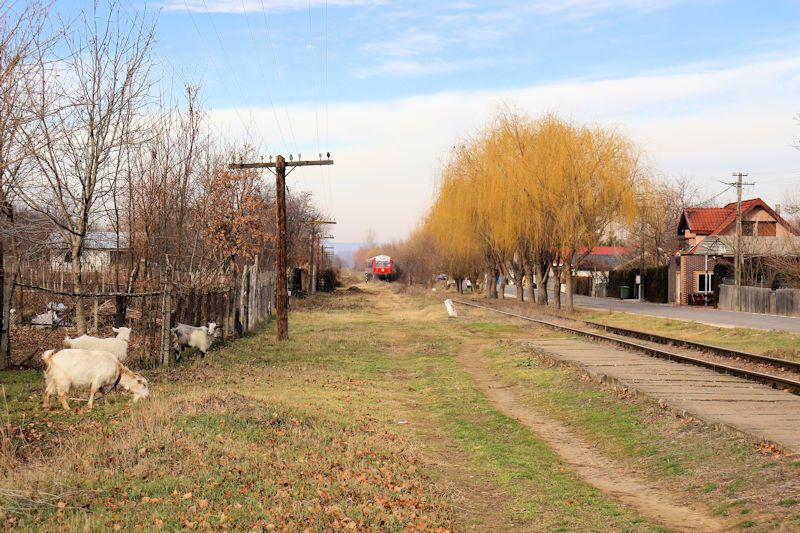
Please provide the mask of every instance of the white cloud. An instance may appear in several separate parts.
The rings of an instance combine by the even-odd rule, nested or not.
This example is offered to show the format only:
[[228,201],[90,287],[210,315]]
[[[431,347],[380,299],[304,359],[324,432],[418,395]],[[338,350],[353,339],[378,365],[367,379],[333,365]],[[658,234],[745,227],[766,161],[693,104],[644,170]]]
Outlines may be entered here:
[[378,64],[358,67],[353,70],[353,76],[358,79],[366,79],[378,77],[393,77],[397,78],[424,75],[446,74],[466,70],[478,68],[486,64],[487,60],[477,59],[468,60],[438,61],[429,60],[425,61],[403,60],[388,61]]
[[552,1],[545,0],[528,3],[528,9],[543,14],[565,15],[571,18],[583,18],[595,16],[601,13],[615,10],[628,11],[632,10],[641,11],[655,11],[667,8],[679,3],[680,0],[568,0]]
[[[778,203],[787,184],[771,175],[760,177],[758,172],[800,168],[800,153],[790,145],[800,130],[793,118],[800,110],[800,53],[783,58],[753,59],[736,66],[699,71],[697,67],[619,79],[575,80],[507,90],[439,93],[381,102],[362,102],[330,104],[330,145],[319,142],[322,153],[330,149],[336,164],[323,172],[301,169],[289,178],[293,186],[314,191],[315,197],[339,222],[334,231],[338,240],[358,241],[371,226],[382,240],[404,236],[429,206],[439,165],[458,138],[476,131],[503,105],[534,116],[554,111],[566,118],[614,127],[630,135],[641,146],[655,171],[693,178],[712,195],[722,189],[717,180],[726,179],[735,171],[749,172],[758,185],[751,192]],[[289,106],[301,153],[317,153],[316,116],[313,105]],[[221,130],[243,138],[235,111],[213,110],[210,117]],[[243,111],[246,117],[251,111],[272,139],[280,139],[269,108]],[[274,141],[268,148],[272,154],[288,149]]]
[[401,35],[394,39],[368,43],[361,46],[360,49],[370,55],[390,57],[404,57],[415,56],[421,54],[429,54],[434,51],[440,50],[444,43],[443,37],[435,34],[422,32],[416,29],[412,29],[402,33]]
[[[308,10],[309,3],[296,0],[165,0],[157,4],[167,11],[202,13],[238,13],[259,12],[263,11],[270,12],[302,10]],[[312,7],[317,7],[321,5],[327,5],[333,7],[353,7],[375,5],[385,5],[388,0],[328,0],[324,2],[320,0],[312,0]]]

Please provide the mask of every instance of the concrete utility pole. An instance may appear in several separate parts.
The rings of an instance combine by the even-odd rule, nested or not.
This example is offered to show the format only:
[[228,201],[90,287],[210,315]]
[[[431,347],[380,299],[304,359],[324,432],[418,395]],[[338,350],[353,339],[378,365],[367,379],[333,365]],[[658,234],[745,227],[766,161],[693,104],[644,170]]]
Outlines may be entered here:
[[742,311],[742,305],[741,288],[742,276],[741,270],[742,266],[741,244],[742,236],[742,213],[741,209],[742,197],[742,189],[743,185],[755,185],[755,182],[742,182],[743,178],[749,175],[739,172],[732,175],[737,178],[737,182],[727,184],[737,187],[736,229],[734,248],[734,276],[736,292],[736,307],[737,311]]
[[[286,221],[285,178],[295,167],[306,166],[333,165],[333,161],[328,153],[328,160],[323,160],[320,154],[320,161],[310,160],[302,160],[286,162],[285,158],[281,155],[277,156],[275,162],[241,163],[233,163],[229,165],[230,169],[268,168],[276,176],[276,190],[278,241],[277,246],[276,277],[276,293],[277,336],[278,340],[288,340],[288,298],[286,278],[287,263],[286,236]],[[289,171],[285,171],[287,167],[291,167]]]

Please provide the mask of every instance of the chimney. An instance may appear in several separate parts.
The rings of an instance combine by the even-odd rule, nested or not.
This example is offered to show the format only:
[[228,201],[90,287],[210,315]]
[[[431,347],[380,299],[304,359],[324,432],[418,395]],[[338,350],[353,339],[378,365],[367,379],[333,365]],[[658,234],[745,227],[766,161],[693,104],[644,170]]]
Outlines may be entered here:
[[779,204],[775,204],[775,211],[778,216],[781,216],[781,204],[777,203]]

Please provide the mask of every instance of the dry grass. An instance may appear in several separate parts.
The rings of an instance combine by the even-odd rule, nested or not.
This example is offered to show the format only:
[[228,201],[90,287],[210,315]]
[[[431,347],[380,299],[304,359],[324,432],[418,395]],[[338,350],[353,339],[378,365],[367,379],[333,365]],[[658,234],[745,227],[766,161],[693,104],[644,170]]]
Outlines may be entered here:
[[[42,377],[37,371],[10,372],[2,375],[8,393],[6,425],[12,460],[0,480],[0,523],[17,530],[209,529],[246,530],[420,530],[651,531],[659,528],[578,479],[551,450],[518,423],[494,410],[453,356],[465,335],[498,343],[490,354],[500,370],[530,371],[516,365],[523,356],[501,341],[508,336],[553,335],[524,332],[518,323],[470,311],[457,320],[448,320],[441,302],[431,292],[374,283],[294,302],[289,342],[278,344],[269,328],[216,350],[204,361],[190,359],[177,368],[146,372],[152,386],[152,397],[133,406],[118,392],[90,413],[46,411],[41,408]],[[601,428],[619,428],[615,421],[638,415],[640,407],[556,369],[537,368],[536,380],[528,382],[556,413],[580,430],[587,417],[598,424],[591,434],[602,450],[620,457],[619,432],[607,434]],[[648,437],[668,449],[678,430],[658,423],[658,412],[640,423],[654,425]],[[730,501],[734,497],[719,498],[733,481],[709,492],[710,501]],[[703,490],[686,486],[676,488],[692,498]],[[756,472],[763,463],[748,459],[747,472]]]

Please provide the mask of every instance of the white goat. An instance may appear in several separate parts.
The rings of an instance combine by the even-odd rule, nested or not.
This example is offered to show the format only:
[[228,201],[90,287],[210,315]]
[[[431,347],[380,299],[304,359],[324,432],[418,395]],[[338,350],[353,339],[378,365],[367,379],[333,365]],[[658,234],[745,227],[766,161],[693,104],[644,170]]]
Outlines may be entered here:
[[124,362],[127,357],[127,352],[132,330],[126,327],[112,328],[112,331],[117,334],[116,337],[108,338],[101,338],[85,335],[72,339],[65,337],[63,344],[64,348],[75,348],[79,349],[110,352],[117,357],[120,362]]
[[132,393],[134,402],[149,395],[148,383],[144,377],[131,371],[120,362],[114,354],[104,351],[94,351],[82,349],[64,349],[57,352],[53,350],[46,350],[42,356],[46,367],[44,373],[46,384],[44,399],[44,409],[49,408],[51,395],[56,394],[63,408],[67,411],[71,410],[67,401],[67,394],[72,387],[89,385],[90,389],[87,409],[92,409],[95,393],[107,386],[114,388],[118,384]]
[[197,348],[201,354],[201,358],[204,358],[207,352],[220,332],[216,323],[210,322],[207,326],[195,327],[183,324],[179,324],[171,330],[173,338],[173,347],[176,355],[175,359],[178,363],[181,358],[181,352],[184,347],[190,347]]

